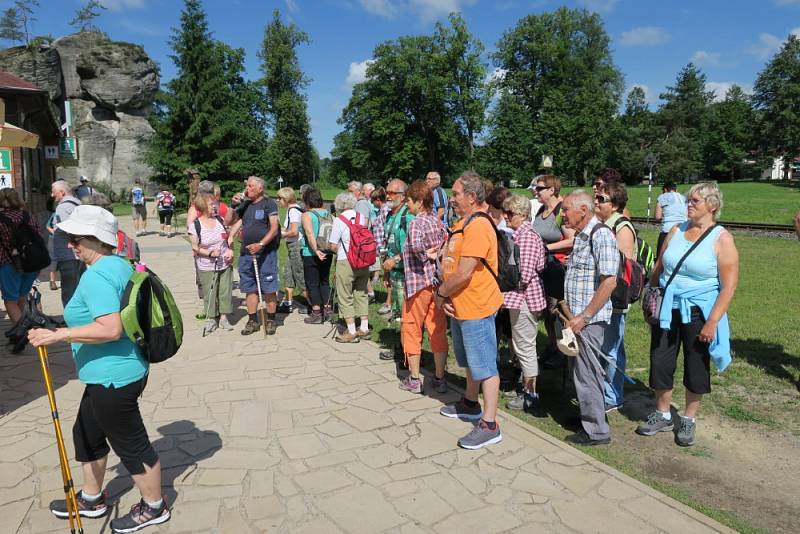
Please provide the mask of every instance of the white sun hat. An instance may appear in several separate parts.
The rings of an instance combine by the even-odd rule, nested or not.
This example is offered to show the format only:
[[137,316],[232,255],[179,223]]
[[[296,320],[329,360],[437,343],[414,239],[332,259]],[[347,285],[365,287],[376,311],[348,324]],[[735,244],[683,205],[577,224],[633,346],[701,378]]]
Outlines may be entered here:
[[575,335],[571,328],[567,327],[567,328],[562,329],[562,336],[557,342],[557,347],[565,356],[576,357],[578,354],[578,347]]
[[118,223],[116,218],[108,211],[98,206],[84,205],[79,205],[74,209],[69,218],[65,221],[57,223],[57,228],[71,235],[78,236],[92,236],[104,243],[116,247],[118,243],[117,239]]

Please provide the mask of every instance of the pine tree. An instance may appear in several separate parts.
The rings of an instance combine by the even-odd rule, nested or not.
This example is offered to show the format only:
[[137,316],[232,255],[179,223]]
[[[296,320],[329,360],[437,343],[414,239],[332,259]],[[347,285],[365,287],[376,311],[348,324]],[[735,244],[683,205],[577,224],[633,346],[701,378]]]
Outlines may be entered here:
[[174,53],[171,57],[177,68],[176,76],[157,97],[151,121],[155,131],[147,156],[148,162],[171,183],[180,183],[185,169],[189,167],[197,168],[202,176],[212,179],[239,179],[253,173],[262,173],[266,166],[264,159],[267,143],[263,106],[255,85],[244,80],[244,52],[212,39],[207,20],[199,0],[185,0],[180,29],[175,29],[170,44]]
[[651,150],[659,135],[656,127],[654,113],[649,110],[646,101],[646,97],[643,88],[636,86],[627,94],[625,112],[615,121],[613,140],[613,154],[611,160],[611,165],[618,169],[628,184],[634,184],[640,181],[646,169],[645,160],[647,153]]
[[86,5],[76,10],[74,18],[68,23],[80,32],[95,32],[99,31],[98,27],[94,24],[94,20],[100,16],[100,10],[104,10],[107,8],[97,0],[89,0]]
[[[772,157],[781,157],[790,162],[800,155],[800,39],[792,34],[779,51],[770,61],[759,75],[754,86],[753,102],[761,117],[759,128],[762,149]],[[790,165],[784,165],[786,179],[790,177]]]
[[739,86],[734,85],[727,91],[724,101],[712,104],[708,110],[703,127],[706,139],[706,166],[711,176],[720,175],[726,177],[733,181],[737,178],[741,178],[745,167],[745,160],[754,148],[754,137],[753,133],[756,122],[749,98]]
[[10,7],[3,12],[3,16],[0,20],[0,39],[23,43],[25,39],[25,34],[22,30],[20,24],[20,19],[16,8]]
[[675,85],[668,88],[660,97],[664,102],[658,113],[658,123],[664,134],[657,147],[659,166],[659,174],[663,180],[672,180],[678,182],[705,178],[706,172],[704,157],[705,137],[702,126],[709,106],[713,100],[713,92],[706,90],[706,75],[693,64],[689,62],[678,74]]
[[273,136],[270,146],[269,157],[269,179],[274,180],[281,176],[286,184],[296,186],[311,181],[316,167],[316,156],[310,142],[310,125],[308,120],[306,99],[302,92],[308,82],[300,67],[296,49],[299,45],[310,42],[308,36],[293,24],[284,24],[281,19],[279,10],[274,10],[272,20],[266,27],[260,53],[262,77],[260,84],[263,88]]

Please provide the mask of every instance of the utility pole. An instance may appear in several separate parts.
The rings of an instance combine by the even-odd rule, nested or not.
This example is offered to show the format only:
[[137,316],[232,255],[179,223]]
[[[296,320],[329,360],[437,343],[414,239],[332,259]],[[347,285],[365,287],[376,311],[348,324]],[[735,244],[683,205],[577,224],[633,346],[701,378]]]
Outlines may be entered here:
[[648,153],[645,159],[645,163],[649,168],[648,191],[647,213],[646,220],[649,225],[650,220],[651,210],[652,195],[653,177],[653,168],[656,164],[657,160],[656,156],[652,153]]

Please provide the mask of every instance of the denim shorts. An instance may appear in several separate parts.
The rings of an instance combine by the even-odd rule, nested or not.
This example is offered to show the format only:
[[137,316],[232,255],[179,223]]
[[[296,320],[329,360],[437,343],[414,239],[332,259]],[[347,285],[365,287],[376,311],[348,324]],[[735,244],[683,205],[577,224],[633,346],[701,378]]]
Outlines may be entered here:
[[32,273],[21,273],[17,271],[11,263],[0,265],[0,293],[2,293],[2,299],[6,301],[16,301],[27,295],[38,275],[38,272]]
[[456,361],[460,367],[469,369],[473,379],[480,381],[498,375],[497,360],[497,344],[495,326],[495,313],[490,316],[482,319],[472,320],[464,320],[452,319],[450,324]]
[[[278,292],[278,254],[276,250],[271,251],[255,256],[259,269],[261,288],[261,293],[264,295]],[[253,256],[248,254],[244,254],[240,256],[238,269],[240,277],[239,290],[244,293],[257,293],[258,290],[253,263]]]

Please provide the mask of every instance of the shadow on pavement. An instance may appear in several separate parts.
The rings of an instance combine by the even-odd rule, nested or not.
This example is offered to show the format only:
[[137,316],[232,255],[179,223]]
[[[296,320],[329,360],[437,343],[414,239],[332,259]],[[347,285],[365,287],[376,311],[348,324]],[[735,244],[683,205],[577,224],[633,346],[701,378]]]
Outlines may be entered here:
[[[170,507],[177,501],[179,491],[175,489],[188,479],[198,469],[198,463],[211,457],[222,448],[222,439],[216,431],[204,431],[196,427],[194,421],[180,420],[162,426],[157,429],[162,436],[151,443],[158,453],[162,468],[162,493]],[[134,487],[132,479],[121,462],[110,469],[116,470],[117,476],[108,482],[105,488],[113,511],[107,516],[101,532],[106,532],[107,526],[111,519],[125,515],[129,510],[120,508],[120,500],[129,491],[139,491]]]

